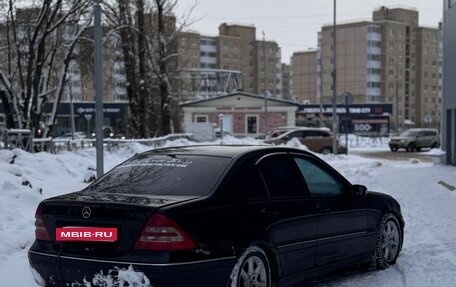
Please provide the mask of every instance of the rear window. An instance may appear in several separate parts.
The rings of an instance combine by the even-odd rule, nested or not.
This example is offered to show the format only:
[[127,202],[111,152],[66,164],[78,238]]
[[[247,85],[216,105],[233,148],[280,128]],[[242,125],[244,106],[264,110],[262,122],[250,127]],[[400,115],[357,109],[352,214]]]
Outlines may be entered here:
[[180,155],[154,155],[145,157],[138,156],[128,160],[115,168],[102,177],[88,188],[95,192],[103,192],[129,194],[163,195],[186,196],[203,196],[209,193],[231,160],[227,158],[204,156]]

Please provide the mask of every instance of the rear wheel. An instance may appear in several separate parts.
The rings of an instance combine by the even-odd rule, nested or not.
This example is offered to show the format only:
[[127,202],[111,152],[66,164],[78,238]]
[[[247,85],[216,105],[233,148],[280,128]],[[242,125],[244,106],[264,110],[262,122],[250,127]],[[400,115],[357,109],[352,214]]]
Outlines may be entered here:
[[271,270],[269,261],[266,255],[262,249],[256,246],[252,246],[247,249],[239,258],[237,262],[232,271],[227,287],[272,287]]
[[433,149],[438,147],[438,143],[436,142],[434,142],[431,147],[431,149]]
[[332,149],[328,147],[325,147],[321,149],[320,152],[320,153],[324,154],[328,154],[332,153]]
[[377,242],[375,256],[375,261],[377,269],[383,269],[387,268],[395,263],[398,257],[402,247],[402,230],[396,217],[392,214],[386,214],[382,219],[378,233],[377,238]]

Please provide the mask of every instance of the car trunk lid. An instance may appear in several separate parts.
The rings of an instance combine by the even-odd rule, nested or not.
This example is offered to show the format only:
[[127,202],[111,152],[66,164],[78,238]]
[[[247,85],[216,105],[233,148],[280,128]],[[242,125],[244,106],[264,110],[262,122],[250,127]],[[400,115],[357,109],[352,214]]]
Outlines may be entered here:
[[[44,222],[55,250],[67,254],[108,257],[115,257],[124,254],[133,248],[144,226],[155,211],[161,207],[193,199],[197,197],[131,195],[82,191],[61,196],[44,201],[41,205],[42,218]],[[56,228],[75,228],[73,227],[83,228],[81,227],[114,228],[117,232],[117,239],[111,242],[107,241],[56,241]],[[80,229],[67,229],[71,231]]]

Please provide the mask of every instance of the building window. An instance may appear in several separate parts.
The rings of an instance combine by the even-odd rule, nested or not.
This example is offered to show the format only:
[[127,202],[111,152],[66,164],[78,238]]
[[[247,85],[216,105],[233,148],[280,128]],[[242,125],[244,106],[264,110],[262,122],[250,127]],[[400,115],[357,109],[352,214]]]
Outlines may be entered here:
[[198,123],[203,123],[208,122],[208,116],[206,115],[196,115],[195,117],[195,121]]
[[381,88],[381,83],[379,82],[367,82],[367,88]]
[[247,115],[246,118],[246,133],[249,134],[257,134],[258,132],[258,116],[256,115]]
[[126,94],[122,94],[124,93],[120,94],[116,94],[115,97],[116,101],[126,101],[127,99],[127,98]]

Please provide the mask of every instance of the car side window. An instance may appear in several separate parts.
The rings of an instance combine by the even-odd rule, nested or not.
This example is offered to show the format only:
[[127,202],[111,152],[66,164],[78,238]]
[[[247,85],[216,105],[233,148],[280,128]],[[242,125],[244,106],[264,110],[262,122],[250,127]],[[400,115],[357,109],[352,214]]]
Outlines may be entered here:
[[317,131],[313,131],[312,130],[304,132],[306,133],[305,137],[312,138],[318,137],[319,136]]
[[284,155],[282,156],[273,156],[262,160],[259,164],[261,175],[265,182],[268,193],[270,197],[300,197],[309,195],[305,182],[296,165],[289,156]]
[[344,186],[339,180],[323,169],[315,163],[305,158],[297,157],[294,159],[305,180],[307,183],[310,193],[311,197],[339,197],[343,196],[343,192]]
[[288,135],[289,140],[290,139],[295,138],[298,138],[303,137],[302,132],[298,131],[295,132],[291,133]]

